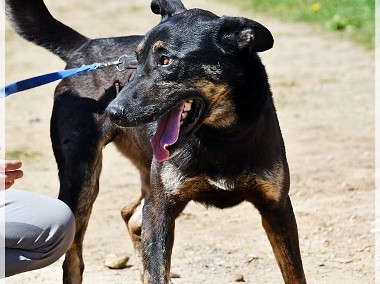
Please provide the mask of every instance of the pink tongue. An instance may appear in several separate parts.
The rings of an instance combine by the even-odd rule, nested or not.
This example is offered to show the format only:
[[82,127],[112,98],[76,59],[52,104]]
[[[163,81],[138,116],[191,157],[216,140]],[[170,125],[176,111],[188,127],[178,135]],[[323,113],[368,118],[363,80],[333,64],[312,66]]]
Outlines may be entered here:
[[168,159],[170,155],[170,153],[166,148],[171,145],[175,144],[177,142],[179,135],[181,114],[183,110],[183,103],[159,119],[156,132],[152,140],[151,139],[151,144],[153,149],[153,153],[157,161],[162,161]]

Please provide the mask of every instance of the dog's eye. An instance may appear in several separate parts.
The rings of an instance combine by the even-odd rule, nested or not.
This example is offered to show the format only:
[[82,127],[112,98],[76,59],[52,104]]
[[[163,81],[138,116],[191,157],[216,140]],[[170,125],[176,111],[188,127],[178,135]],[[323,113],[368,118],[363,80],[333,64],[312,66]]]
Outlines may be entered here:
[[164,56],[160,56],[159,63],[159,65],[164,65],[162,66],[169,65],[171,63],[171,59],[169,57],[162,55]]

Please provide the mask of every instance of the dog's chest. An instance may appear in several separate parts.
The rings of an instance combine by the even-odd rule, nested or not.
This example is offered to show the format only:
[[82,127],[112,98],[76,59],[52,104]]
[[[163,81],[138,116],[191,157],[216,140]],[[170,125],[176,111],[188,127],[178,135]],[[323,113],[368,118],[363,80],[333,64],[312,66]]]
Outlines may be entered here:
[[168,164],[162,168],[161,175],[161,180],[165,188],[168,193],[176,194],[180,191],[187,191],[198,192],[204,190],[213,190],[217,189],[225,191],[231,191],[239,187],[238,179],[229,179],[222,177],[211,177],[207,175],[203,174],[196,176],[192,177],[188,177],[185,175],[177,168],[174,165]]
[[226,180],[228,179],[222,178],[213,179],[209,177],[205,179],[209,184],[210,186],[214,186],[218,188],[219,189],[229,191],[227,190],[232,190],[235,186],[234,182],[232,181],[228,181]]

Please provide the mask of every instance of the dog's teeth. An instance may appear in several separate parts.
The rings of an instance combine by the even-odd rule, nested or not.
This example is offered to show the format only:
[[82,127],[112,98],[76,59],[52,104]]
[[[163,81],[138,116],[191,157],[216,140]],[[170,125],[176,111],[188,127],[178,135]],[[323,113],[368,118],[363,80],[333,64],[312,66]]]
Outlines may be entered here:
[[185,120],[188,115],[188,112],[182,112],[181,116],[181,120]]
[[192,106],[193,100],[189,100],[185,102],[183,106],[183,111],[181,115],[181,126],[183,122],[187,117]]
[[192,104],[193,100],[188,100],[190,101],[186,101],[184,105],[184,111],[187,112],[185,111],[190,111],[191,109]]

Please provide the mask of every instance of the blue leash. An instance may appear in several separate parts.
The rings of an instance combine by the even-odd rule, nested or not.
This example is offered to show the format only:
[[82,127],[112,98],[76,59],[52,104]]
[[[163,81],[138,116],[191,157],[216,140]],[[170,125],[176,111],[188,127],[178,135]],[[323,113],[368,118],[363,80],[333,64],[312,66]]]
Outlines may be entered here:
[[68,69],[38,76],[27,79],[10,84],[0,89],[0,98],[4,98],[14,93],[19,92],[53,82],[54,81],[65,78],[75,75],[95,70],[101,68],[111,66],[116,66],[118,71],[123,71],[127,69],[135,69],[137,64],[136,57],[128,55],[122,55],[117,61],[101,63],[95,63],[87,65],[82,66],[77,68]]

